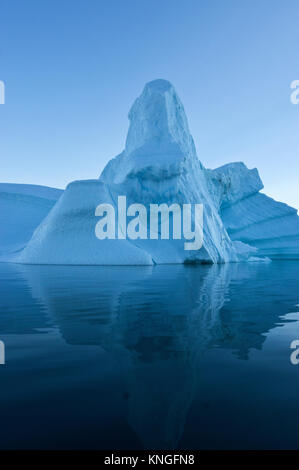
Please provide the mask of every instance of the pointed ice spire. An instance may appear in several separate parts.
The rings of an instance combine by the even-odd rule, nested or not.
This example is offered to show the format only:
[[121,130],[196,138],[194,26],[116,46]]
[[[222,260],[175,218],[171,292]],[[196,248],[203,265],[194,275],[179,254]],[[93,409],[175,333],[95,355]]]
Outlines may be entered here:
[[164,153],[167,146],[169,144],[178,146],[183,155],[192,157],[196,156],[196,152],[192,136],[190,134],[187,120],[183,106],[174,88],[170,82],[161,79],[157,79],[146,84],[140,97],[136,99],[129,113],[130,126],[127,137],[125,151],[126,155],[132,154],[139,150],[147,148],[156,153]]

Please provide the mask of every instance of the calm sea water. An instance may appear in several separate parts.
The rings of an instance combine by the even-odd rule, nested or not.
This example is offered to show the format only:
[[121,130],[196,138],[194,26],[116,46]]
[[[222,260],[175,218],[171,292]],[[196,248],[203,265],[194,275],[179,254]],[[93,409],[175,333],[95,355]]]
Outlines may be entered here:
[[218,266],[91,267],[27,266],[0,264],[0,340],[4,341],[6,349],[6,364],[0,366],[0,448],[61,449],[77,448],[118,449],[176,449],[299,448],[299,367],[290,363],[290,343],[299,337],[299,262],[284,262],[236,264]]

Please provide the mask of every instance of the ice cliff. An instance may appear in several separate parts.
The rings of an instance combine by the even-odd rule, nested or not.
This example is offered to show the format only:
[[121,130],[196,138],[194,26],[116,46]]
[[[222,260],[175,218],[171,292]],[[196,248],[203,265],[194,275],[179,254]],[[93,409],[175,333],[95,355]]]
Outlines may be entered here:
[[215,187],[221,186],[221,194],[219,198],[219,211],[223,222],[231,239],[240,241],[255,247],[259,256],[266,256],[272,259],[299,259],[299,218],[297,214],[297,210],[283,203],[276,201],[259,191],[264,188],[257,170],[248,170],[243,163],[232,163],[219,168],[211,172]]
[[[229,164],[215,170],[207,170],[198,159],[183,106],[172,85],[166,80],[156,80],[146,85],[141,95],[134,103],[129,114],[130,124],[124,151],[109,162],[98,180],[76,181],[69,184],[65,191],[37,228],[23,251],[11,257],[12,261],[31,264],[145,265],[171,263],[219,263],[252,259],[265,255],[274,258],[299,256],[299,221],[296,210],[275,201],[260,192],[263,186],[256,169],[250,170],[242,163]],[[94,212],[100,203],[113,205],[117,213],[117,197],[126,195],[128,205],[138,203],[148,208],[150,204],[203,204],[204,209],[203,232],[203,245],[199,250],[189,251],[184,249],[184,240],[140,239],[109,239],[99,240],[95,235],[95,229],[98,219]]]

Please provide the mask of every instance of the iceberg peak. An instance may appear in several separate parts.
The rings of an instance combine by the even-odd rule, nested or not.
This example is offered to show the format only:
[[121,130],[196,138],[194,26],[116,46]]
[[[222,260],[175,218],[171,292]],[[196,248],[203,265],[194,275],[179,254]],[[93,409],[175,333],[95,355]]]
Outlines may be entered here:
[[152,155],[163,154],[167,153],[166,149],[171,147],[173,152],[182,154],[186,157],[190,156],[195,158],[196,154],[193,138],[190,133],[187,119],[184,108],[173,86],[169,81],[161,79],[157,79],[146,84],[141,95],[135,101],[129,113],[130,125],[126,142],[125,154],[129,155],[138,153],[143,155],[149,153]]
[[162,79],[156,79],[146,83],[145,88],[147,88],[153,90],[157,92],[161,92],[162,93],[167,91],[171,88],[173,88],[173,86],[168,80]]

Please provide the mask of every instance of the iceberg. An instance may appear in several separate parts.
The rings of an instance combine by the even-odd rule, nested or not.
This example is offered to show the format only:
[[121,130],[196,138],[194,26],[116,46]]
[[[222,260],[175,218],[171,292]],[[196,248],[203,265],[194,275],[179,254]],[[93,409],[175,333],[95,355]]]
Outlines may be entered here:
[[63,192],[62,190],[43,186],[24,184],[0,183],[0,260],[3,257],[9,257],[9,254],[18,252],[24,248],[31,238],[35,229],[43,220],[55,204]]
[[[164,80],[156,80],[146,85],[140,97],[135,101],[129,114],[130,124],[124,152],[109,162],[98,180],[82,181],[71,183],[50,213],[36,230],[31,240],[15,261],[26,263],[71,264],[133,264],[192,263],[196,262],[211,263],[238,261],[237,252],[222,222],[212,195],[209,190],[209,174],[198,159],[183,106],[172,85]],[[204,219],[203,223],[204,241],[201,250],[189,251],[184,250],[184,240],[139,239],[133,240],[97,240],[94,229],[97,221],[95,210],[99,204],[110,204],[116,209],[118,196],[126,195],[128,204],[140,203],[147,207],[151,204],[204,204]]]
[[296,209],[275,200],[260,192],[263,188],[263,184],[256,169],[248,170],[244,163],[232,163],[211,171],[211,175],[215,192],[218,196],[218,205],[221,218],[231,239],[255,247],[259,256],[265,256],[271,259],[299,259],[299,218]]
[[[124,265],[140,265],[197,263],[210,264],[272,258],[299,257],[299,220],[296,210],[273,200],[261,192],[263,185],[256,168],[250,171],[243,163],[230,163],[214,170],[207,169],[198,158],[183,106],[172,84],[165,80],[159,79],[146,84],[142,93],[135,101],[129,113],[130,123],[124,151],[108,162],[99,179],[71,182],[53,206],[48,206],[40,217],[35,219],[35,229],[32,235],[33,219],[30,228],[32,236],[29,241],[29,230],[23,241],[24,248],[10,252],[10,261],[29,264]],[[121,228],[123,236],[117,239],[106,238],[99,240],[94,233],[98,220],[96,208],[103,204],[113,208],[117,214],[118,200],[122,195],[126,197],[127,205],[142,205],[149,211],[151,205],[203,205],[203,244],[199,250],[185,250],[185,239],[140,237],[128,238],[126,228]],[[191,225],[198,223],[196,217],[191,214]],[[120,228],[120,220],[116,214],[115,224]],[[174,214],[170,214],[169,224],[174,218]]]
[[121,264],[128,265],[132,263],[138,265],[146,265],[153,264],[149,255],[141,250],[133,244],[126,240],[98,240],[95,235],[95,226],[96,222],[95,209],[100,202],[113,204],[108,187],[98,180],[88,180],[71,182],[57,203],[35,231],[31,240],[21,254],[14,259],[27,264],[73,264],[94,265],[98,264],[109,265]]

